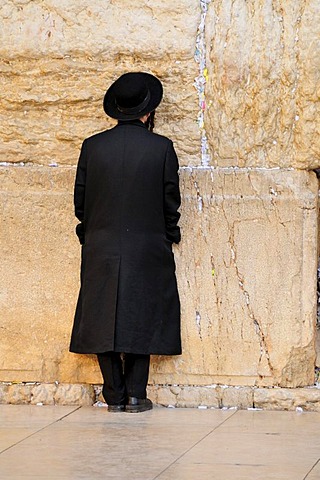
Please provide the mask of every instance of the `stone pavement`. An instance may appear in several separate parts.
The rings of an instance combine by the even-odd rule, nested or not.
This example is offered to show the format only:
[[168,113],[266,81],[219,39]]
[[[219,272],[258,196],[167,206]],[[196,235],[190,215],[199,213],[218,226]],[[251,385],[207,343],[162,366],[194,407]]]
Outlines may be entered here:
[[10,405],[0,405],[0,480],[21,480],[36,479],[55,480],[97,479],[132,480],[196,480],[200,479],[227,480],[320,480],[320,413],[300,412],[244,410],[185,409],[175,409],[156,407],[151,411],[140,414],[110,413],[104,408],[89,407]]

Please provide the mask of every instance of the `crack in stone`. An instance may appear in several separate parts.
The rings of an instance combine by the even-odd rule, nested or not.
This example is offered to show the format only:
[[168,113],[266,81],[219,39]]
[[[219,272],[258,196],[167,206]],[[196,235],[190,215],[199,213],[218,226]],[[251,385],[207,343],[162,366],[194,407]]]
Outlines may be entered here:
[[236,248],[234,242],[234,237],[230,235],[229,240],[232,238],[232,248],[231,246],[232,253],[232,257],[233,263],[238,280],[239,287],[243,294],[245,299],[245,302],[249,315],[253,322],[255,327],[255,330],[259,337],[260,351],[259,364],[261,363],[263,355],[265,355],[267,360],[271,375],[274,371],[271,364],[270,357],[268,350],[265,337],[263,332],[261,324],[255,315],[252,306],[251,307],[250,295],[248,291],[245,287],[245,283],[244,278],[240,272],[237,263],[237,259]]
[[[231,254],[231,261],[234,267],[238,281],[239,286],[245,300],[245,303],[250,319],[252,319],[255,329],[256,333],[258,334],[260,346],[260,351],[259,364],[261,363],[263,355],[265,355],[271,374],[273,374],[274,370],[270,360],[270,356],[268,350],[267,343],[262,329],[262,325],[256,317],[252,308],[250,299],[250,295],[248,291],[245,287],[245,283],[243,275],[241,273],[237,264],[237,254],[234,236],[234,228],[236,222],[230,223],[224,208],[223,202],[222,201],[221,206],[223,214],[228,226],[229,232],[230,232],[228,241],[230,246]],[[243,339],[243,332],[241,332],[241,336]]]

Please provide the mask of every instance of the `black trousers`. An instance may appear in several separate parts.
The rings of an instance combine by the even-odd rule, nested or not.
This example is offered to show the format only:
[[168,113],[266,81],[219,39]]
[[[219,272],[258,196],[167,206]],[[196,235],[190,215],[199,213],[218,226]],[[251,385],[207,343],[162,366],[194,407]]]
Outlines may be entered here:
[[150,355],[127,354],[129,353],[122,354],[115,352],[107,352],[102,354],[97,355],[101,372],[103,377],[104,383],[102,392],[104,398],[108,405],[114,405],[125,404],[129,396],[141,399],[146,398],[146,389],[148,380],[150,360]]

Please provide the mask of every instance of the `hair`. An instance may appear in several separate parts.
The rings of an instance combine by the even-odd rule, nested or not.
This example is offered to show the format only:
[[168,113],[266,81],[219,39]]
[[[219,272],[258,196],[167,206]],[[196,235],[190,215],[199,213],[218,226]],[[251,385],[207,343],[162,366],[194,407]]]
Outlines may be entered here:
[[150,132],[153,132],[154,127],[155,123],[154,124],[155,115],[155,111],[154,111],[150,113],[150,115],[147,120],[145,124]]

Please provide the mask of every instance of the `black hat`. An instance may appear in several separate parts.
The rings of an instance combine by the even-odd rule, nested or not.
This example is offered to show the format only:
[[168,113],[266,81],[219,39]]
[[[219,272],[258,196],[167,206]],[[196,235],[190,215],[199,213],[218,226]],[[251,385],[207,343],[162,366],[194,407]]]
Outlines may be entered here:
[[104,110],[107,115],[118,120],[132,120],[140,118],[146,114],[154,111],[161,101],[163,92],[162,84],[158,78],[150,74],[142,72],[133,72],[124,74],[120,77],[110,86],[105,95],[103,103]]

